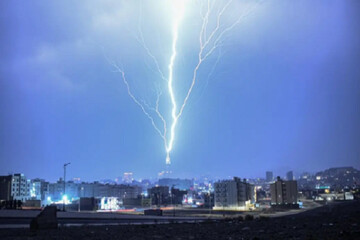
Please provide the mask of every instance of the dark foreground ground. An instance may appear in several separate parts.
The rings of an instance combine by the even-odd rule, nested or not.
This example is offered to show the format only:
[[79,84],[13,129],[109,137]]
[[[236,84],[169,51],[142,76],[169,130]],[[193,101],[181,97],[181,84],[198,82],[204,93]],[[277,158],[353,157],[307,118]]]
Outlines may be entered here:
[[128,240],[135,239],[360,239],[360,201],[354,201],[352,202],[345,202],[328,205],[295,215],[275,218],[271,218],[263,217],[255,220],[229,219],[214,222],[190,223],[157,224],[149,225],[134,225],[100,226],[65,227],[54,230],[44,230],[33,232],[27,229],[0,229],[0,239],[124,239]]

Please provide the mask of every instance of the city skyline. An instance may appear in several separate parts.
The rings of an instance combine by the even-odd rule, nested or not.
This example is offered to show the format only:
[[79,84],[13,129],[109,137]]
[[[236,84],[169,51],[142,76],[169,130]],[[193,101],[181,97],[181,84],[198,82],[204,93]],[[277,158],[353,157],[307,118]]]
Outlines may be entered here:
[[[359,48],[360,17],[356,11],[360,6],[357,1],[320,3],[309,1],[291,3],[267,1],[260,5],[226,37],[221,48],[201,70],[197,87],[177,126],[177,138],[174,143],[171,168],[177,178],[206,175],[222,178],[227,176],[264,177],[266,171],[278,172],[283,176],[291,169],[295,174],[307,171],[314,172],[332,167],[349,166],[360,169],[360,121]],[[140,0],[126,4],[120,1],[101,3],[91,2],[85,7],[80,3],[39,1],[29,2],[1,1],[0,6],[1,26],[0,55],[0,176],[10,173],[23,173],[30,178],[38,177],[54,181],[63,176],[63,163],[72,162],[67,171],[69,179],[77,177],[88,181],[119,177],[124,172],[133,172],[135,176],[156,177],[158,172],[165,170],[165,153],[161,140],[146,117],[128,95],[119,73],[115,73],[108,59],[121,62],[137,97],[153,103],[157,79],[149,68],[150,61],[137,41],[139,20],[141,16],[144,37],[160,59],[161,67],[166,69],[171,39],[168,26],[161,17],[167,16],[163,11],[155,12],[156,2],[145,3],[140,14]],[[196,45],[192,45],[198,24],[188,25],[197,17],[193,14],[187,17],[180,35],[179,60],[175,78],[187,78],[196,58]],[[234,4],[233,9],[243,10],[241,5]]]
[[[286,170],[285,172],[267,171],[261,175],[253,177],[251,177],[244,175],[234,175],[214,176],[207,174],[200,175],[194,176],[183,176],[175,175],[172,173],[163,174],[164,172],[160,172],[153,176],[140,176],[136,173],[127,171],[121,173],[115,177],[109,176],[104,178],[96,179],[82,179],[78,177],[68,176],[68,174],[66,178],[66,182],[72,182],[79,183],[83,182],[88,183],[95,182],[115,184],[139,184],[143,181],[151,181],[151,183],[157,182],[166,179],[171,179],[199,181],[217,181],[229,179],[233,179],[235,177],[239,178],[246,180],[255,181],[259,180],[269,182],[276,180],[277,177],[280,177],[281,179],[290,180],[288,174],[291,173],[293,177],[293,180],[303,179],[304,176],[310,177],[311,175],[314,179],[318,173],[334,169],[345,169],[349,168],[358,171],[356,167],[350,166],[339,166],[337,167],[331,167],[322,169],[315,171],[307,171],[299,172],[291,170]],[[63,175],[53,179],[47,179],[43,177],[39,176],[34,177],[30,176],[25,173],[15,172],[10,173],[2,174],[6,176],[10,175],[19,174],[26,176],[29,179],[37,179],[44,180],[48,182],[54,182],[63,181]],[[273,180],[269,180],[268,173],[271,173],[272,178],[270,177]],[[130,178],[127,176],[131,176]],[[67,170],[68,173],[68,167]]]

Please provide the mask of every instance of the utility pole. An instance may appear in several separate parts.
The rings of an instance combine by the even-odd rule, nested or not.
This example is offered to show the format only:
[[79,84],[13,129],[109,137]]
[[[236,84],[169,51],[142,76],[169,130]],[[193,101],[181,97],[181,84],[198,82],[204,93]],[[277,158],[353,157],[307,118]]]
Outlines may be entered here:
[[212,210],[211,201],[211,193],[209,188],[209,218],[211,215],[211,208]]
[[175,206],[173,205],[177,205],[174,203],[174,198],[173,200],[175,189],[174,191],[174,186],[175,186],[173,183],[171,190],[171,202],[173,209],[173,215],[175,218]]
[[66,198],[65,200],[66,196],[65,198],[66,194],[66,168],[70,163],[71,162],[67,163],[66,163],[63,165],[64,169],[64,180],[63,178],[64,182],[64,187],[63,202],[63,211],[65,211],[65,202]]

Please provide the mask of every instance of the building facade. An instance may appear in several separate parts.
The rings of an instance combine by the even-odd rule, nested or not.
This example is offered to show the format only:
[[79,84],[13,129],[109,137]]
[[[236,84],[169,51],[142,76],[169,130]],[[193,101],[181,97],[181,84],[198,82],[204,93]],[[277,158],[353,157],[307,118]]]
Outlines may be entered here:
[[270,185],[271,197],[271,204],[274,205],[293,204],[297,204],[297,193],[298,195],[297,181],[293,180],[284,181],[278,177],[276,181]]
[[4,176],[0,176],[0,200],[6,200],[4,201],[15,200],[19,200],[23,202],[31,198],[30,193],[30,180],[27,179],[24,175],[25,174],[14,174],[12,175]]
[[[117,198],[121,200],[125,198],[135,198],[142,194],[142,188],[139,186],[134,186],[122,184],[103,184],[98,182],[90,183],[76,183],[72,181],[68,181],[65,188],[67,197],[70,200],[76,199],[81,197],[90,198],[94,197],[96,198],[109,197],[113,197]],[[52,200],[57,201],[61,200],[64,194],[64,183],[61,178],[57,183],[51,183],[49,186],[49,196]]]
[[0,200],[7,201],[12,200],[12,175],[8,175],[10,176],[0,176]]
[[49,194],[49,183],[42,179],[37,178],[32,180],[31,179],[30,188],[30,195],[31,199],[36,200],[41,200],[42,202],[46,200],[46,196],[50,195]]
[[14,200],[20,200],[24,202],[28,199],[30,198],[30,180],[27,179],[24,175],[25,174],[15,174],[13,175],[12,184],[12,196]]
[[152,204],[157,205],[159,205],[170,204],[171,202],[169,188],[168,186],[158,186],[148,189],[148,196],[151,198]]
[[215,203],[214,210],[246,210],[250,208],[253,203],[254,205],[255,199],[255,191],[253,185],[241,180],[240,178],[234,177],[234,180],[228,180],[220,181],[215,183]]

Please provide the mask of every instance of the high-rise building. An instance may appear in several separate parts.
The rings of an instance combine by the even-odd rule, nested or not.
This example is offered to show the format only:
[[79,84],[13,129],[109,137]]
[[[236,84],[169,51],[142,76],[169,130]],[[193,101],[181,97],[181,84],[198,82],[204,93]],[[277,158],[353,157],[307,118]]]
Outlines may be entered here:
[[30,198],[30,180],[27,179],[24,175],[25,174],[15,174],[11,177],[13,177],[12,182],[12,195],[14,200],[20,200],[24,202],[28,199]]
[[12,199],[12,194],[11,196],[12,190],[12,175],[8,175],[10,176],[0,176],[0,200],[3,200],[8,201]]
[[97,185],[100,183],[86,183],[84,182],[79,184],[78,192],[79,192],[78,194],[80,198],[91,198],[95,197],[95,185]]
[[37,178],[32,180],[31,179],[30,188],[30,197],[33,199],[41,200],[44,201],[46,195],[49,195],[49,183],[42,179]]
[[286,175],[286,179],[289,180],[294,180],[293,171],[288,171]]
[[80,189],[79,188],[80,184],[75,183],[72,181],[67,181],[65,184],[65,193],[64,190],[64,182],[62,178],[61,178],[55,183],[50,183],[49,186],[49,195],[53,201],[58,201],[62,200],[66,195],[66,198],[70,200],[78,198],[81,193],[82,193]]
[[217,210],[227,209],[230,210],[245,210],[249,208],[251,203],[252,205],[255,201],[255,195],[254,186],[246,182],[245,180],[243,181],[235,176],[233,180],[225,180],[214,183],[215,189],[214,193],[215,195],[215,205],[214,209]]
[[271,204],[274,205],[293,204],[297,204],[297,193],[298,195],[297,181],[293,180],[283,181],[285,180],[280,179],[280,177],[277,177],[277,181],[276,181],[270,185],[271,197]]
[[266,182],[272,182],[273,180],[273,172],[271,171],[267,171],[266,174]]
[[64,182],[62,178],[60,178],[57,182],[49,184],[49,193],[48,197],[49,197],[54,201],[61,201],[63,199],[64,193]]
[[182,190],[174,188],[171,188],[171,203],[174,204],[182,204],[183,198],[184,200],[184,195],[188,194],[186,190]]
[[151,198],[152,204],[159,205],[172,203],[171,202],[169,191],[169,187],[167,186],[157,186],[147,190],[148,192],[148,196]]
[[24,175],[25,174],[12,174],[14,175],[2,176],[0,178],[0,200],[20,200],[24,202],[30,198],[30,180],[27,179]]

